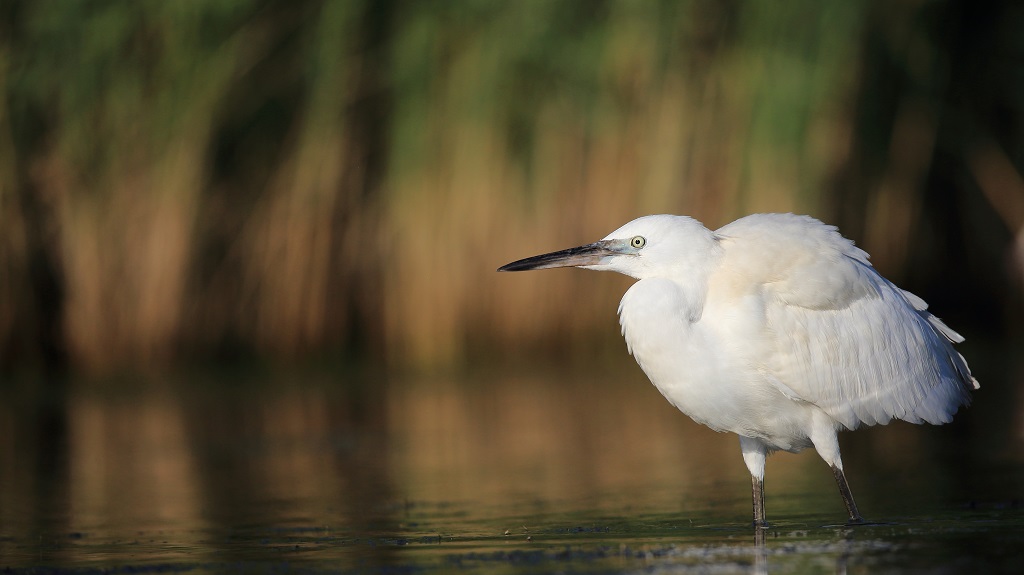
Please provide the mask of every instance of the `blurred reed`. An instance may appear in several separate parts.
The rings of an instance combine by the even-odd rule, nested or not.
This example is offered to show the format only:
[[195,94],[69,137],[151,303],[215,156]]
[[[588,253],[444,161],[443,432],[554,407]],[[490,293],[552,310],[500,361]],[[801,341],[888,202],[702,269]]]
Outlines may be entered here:
[[[911,256],[907,246],[929,210],[925,193],[940,127],[941,47],[927,42],[917,3],[790,2],[785,4],[611,0],[416,2],[400,0],[279,2],[236,0],[228,2],[5,2],[0,42],[0,352],[4,367],[61,363],[92,372],[163,365],[182,357],[229,358],[239,353],[291,359],[327,351],[403,365],[450,365],[501,345],[563,353],[609,340],[621,281],[559,272],[538,282],[494,274],[495,267],[511,259],[597,239],[632,217],[653,212],[689,213],[713,227],[754,211],[800,211],[850,227],[886,271],[899,270]],[[863,91],[886,78],[870,70],[873,45],[895,62],[912,62],[917,88],[886,99],[903,103],[881,119],[865,108]],[[877,24],[889,15],[907,27],[896,31]],[[1002,168],[1014,173],[1015,148]],[[843,193],[853,184],[867,192]]]

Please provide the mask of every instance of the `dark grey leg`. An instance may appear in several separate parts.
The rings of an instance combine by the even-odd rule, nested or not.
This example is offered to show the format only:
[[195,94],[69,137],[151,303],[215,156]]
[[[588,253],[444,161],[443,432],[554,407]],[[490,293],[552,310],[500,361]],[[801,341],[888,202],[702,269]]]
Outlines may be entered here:
[[842,470],[835,466],[831,466],[838,488],[846,506],[849,514],[849,518],[848,523],[854,524],[864,523],[864,519],[860,515],[848,483]]
[[752,475],[752,489],[753,511],[754,526],[758,528],[768,526],[765,516],[763,485],[763,481]]

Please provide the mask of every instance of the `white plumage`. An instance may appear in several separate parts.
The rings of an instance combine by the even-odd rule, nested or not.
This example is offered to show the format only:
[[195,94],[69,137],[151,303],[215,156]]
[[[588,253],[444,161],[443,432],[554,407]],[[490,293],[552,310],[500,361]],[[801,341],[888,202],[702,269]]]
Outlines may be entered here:
[[970,391],[979,387],[964,359],[951,345],[964,339],[929,312],[924,301],[883,278],[869,263],[868,255],[832,228],[810,217],[787,214],[757,214],[743,218],[712,232],[690,217],[663,215],[642,217],[627,224],[596,243],[513,262],[499,269],[506,271],[572,266],[619,272],[639,279],[624,295],[619,306],[620,324],[630,352],[656,387],[673,405],[702,425],[739,435],[743,456],[752,476],[755,525],[764,525],[763,481],[765,457],[775,450],[798,451],[812,445],[833,470],[853,523],[861,520],[843,473],[836,431],[900,419],[915,423],[947,423],[960,406],[970,403]]

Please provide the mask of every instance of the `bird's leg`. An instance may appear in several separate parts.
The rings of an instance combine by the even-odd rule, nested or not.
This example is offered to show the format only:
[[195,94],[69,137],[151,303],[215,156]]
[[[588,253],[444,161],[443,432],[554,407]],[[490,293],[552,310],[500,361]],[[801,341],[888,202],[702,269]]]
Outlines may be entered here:
[[765,516],[763,481],[764,480],[753,475],[751,476],[752,482],[753,518],[753,523],[756,528],[762,528],[768,526]]
[[831,468],[833,472],[838,488],[843,499],[849,514],[849,518],[848,523],[853,524],[864,523],[864,519],[860,515],[851,491],[842,469],[838,466],[832,464]]
[[837,434],[834,421],[823,412],[816,412],[810,438],[816,450],[822,458],[831,468],[839,490],[849,514],[848,524],[860,524],[865,522],[860,515],[849,486],[844,474]]
[[753,515],[753,523],[756,529],[768,526],[765,516],[763,479],[768,448],[764,443],[756,439],[740,436],[740,443],[744,461],[751,475],[752,485]]

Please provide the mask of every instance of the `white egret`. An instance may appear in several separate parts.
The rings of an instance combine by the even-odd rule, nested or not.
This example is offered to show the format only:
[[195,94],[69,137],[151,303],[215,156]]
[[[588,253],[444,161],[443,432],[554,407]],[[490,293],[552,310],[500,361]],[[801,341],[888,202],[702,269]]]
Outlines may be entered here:
[[777,450],[796,452],[812,446],[830,466],[853,524],[863,522],[843,472],[837,432],[899,419],[914,423],[946,424],[979,386],[962,355],[951,346],[964,339],[929,312],[925,301],[886,280],[870,265],[867,254],[833,228],[805,215],[755,213],[713,232],[687,216],[653,215],[634,220],[595,243],[528,258],[502,266],[498,271],[517,271],[571,266],[619,272],[639,280],[626,291],[617,310],[627,347],[651,381],[672,404],[695,421],[717,431],[737,433],[744,461],[751,475],[754,525],[765,526],[763,484],[766,456]]

